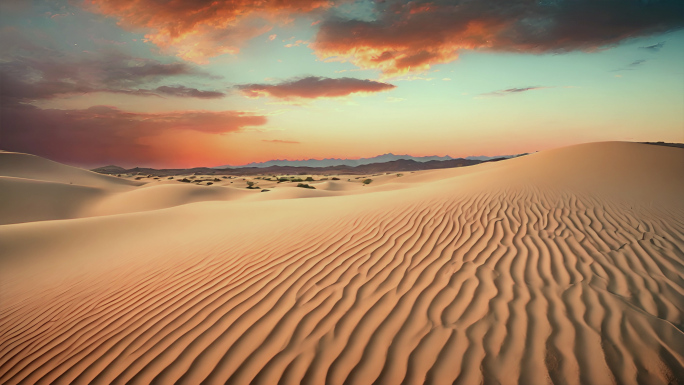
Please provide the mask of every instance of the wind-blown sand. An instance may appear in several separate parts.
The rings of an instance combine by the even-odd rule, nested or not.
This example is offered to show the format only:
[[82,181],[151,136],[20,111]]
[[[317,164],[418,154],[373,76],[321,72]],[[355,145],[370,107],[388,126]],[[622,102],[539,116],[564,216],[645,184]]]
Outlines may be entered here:
[[[267,384],[452,384],[669,384],[684,379],[684,149],[609,141],[568,147],[504,161],[464,168],[418,172],[362,187],[326,180],[315,190],[280,187],[265,194],[227,186],[147,185],[79,170],[22,154],[0,153],[0,230],[0,383]],[[30,209],[30,202],[43,202],[39,209]]]

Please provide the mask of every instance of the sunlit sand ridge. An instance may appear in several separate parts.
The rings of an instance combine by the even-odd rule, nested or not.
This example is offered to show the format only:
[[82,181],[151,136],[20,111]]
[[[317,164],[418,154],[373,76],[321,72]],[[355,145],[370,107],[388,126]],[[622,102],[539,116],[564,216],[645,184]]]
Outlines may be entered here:
[[[419,172],[361,188],[346,188],[344,182],[322,182],[319,190],[288,188],[261,194],[220,186],[139,186],[133,182],[89,173],[63,175],[68,169],[29,173],[24,160],[0,165],[4,199],[0,211],[13,218],[0,228],[0,383],[267,384],[453,384],[668,384],[684,378],[684,149],[639,144],[610,142],[567,147],[500,162],[464,168]],[[67,207],[50,215],[27,209],[25,218],[17,209],[34,194],[58,197],[45,208]],[[197,195],[191,187],[215,192]],[[137,201],[137,209],[125,211]]]

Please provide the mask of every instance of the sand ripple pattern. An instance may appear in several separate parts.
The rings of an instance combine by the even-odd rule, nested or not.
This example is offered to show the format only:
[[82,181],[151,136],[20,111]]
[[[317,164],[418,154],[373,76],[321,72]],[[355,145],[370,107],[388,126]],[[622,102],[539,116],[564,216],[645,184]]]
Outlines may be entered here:
[[200,384],[646,384],[676,383],[684,378],[684,214],[611,202],[603,198],[526,189],[442,198],[347,215],[328,224],[290,229],[264,236],[262,243],[221,242],[197,247],[178,265],[112,272],[95,282],[79,282],[51,296],[48,307],[29,301],[4,309],[0,317],[0,383],[9,384]]

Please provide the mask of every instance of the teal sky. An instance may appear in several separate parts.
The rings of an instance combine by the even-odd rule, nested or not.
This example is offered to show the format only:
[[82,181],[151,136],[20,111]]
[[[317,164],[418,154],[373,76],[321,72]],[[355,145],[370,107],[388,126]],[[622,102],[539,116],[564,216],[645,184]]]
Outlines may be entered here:
[[[154,4],[100,1],[87,4],[58,1],[4,3],[0,19],[3,43],[0,60],[3,77],[3,135],[6,149],[29,152],[78,165],[120,164],[165,167],[235,164],[286,158],[366,157],[388,152],[417,155],[491,155],[529,152],[577,143],[611,140],[684,142],[684,34],[681,17],[664,18],[656,26],[628,17],[632,31],[623,24],[609,28],[564,37],[560,27],[512,43],[508,35],[520,39],[522,32],[487,21],[491,16],[474,12],[466,22],[478,26],[465,37],[460,30],[411,41],[425,30],[410,30],[415,14],[407,11],[405,20],[370,2],[293,2],[292,8],[243,9],[238,17],[227,15],[225,26],[215,19],[191,25],[173,44],[163,44],[157,39],[169,25],[176,29],[187,11],[169,10],[168,24]],[[395,58],[447,55],[420,61],[419,67],[375,66],[374,61],[361,58],[361,51],[392,52]],[[434,24],[457,22],[467,10],[451,7],[450,2],[424,2],[444,9]],[[547,16],[556,24],[569,23],[559,10]],[[418,15],[429,22],[430,10]],[[192,51],[206,46],[200,58]],[[334,28],[335,34],[327,37],[324,32]],[[228,2],[233,11],[238,2]],[[556,41],[546,37],[558,33]]]

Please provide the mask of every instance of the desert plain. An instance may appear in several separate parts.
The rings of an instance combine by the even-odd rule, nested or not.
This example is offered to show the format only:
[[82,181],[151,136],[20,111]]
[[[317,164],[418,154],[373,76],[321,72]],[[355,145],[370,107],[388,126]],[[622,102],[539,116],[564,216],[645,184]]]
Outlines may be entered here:
[[[22,153],[0,152],[0,383],[7,384],[634,384],[675,384],[684,382],[684,149],[626,142],[599,142],[548,150],[508,160],[459,168],[364,176],[312,176],[311,189],[256,177],[234,177],[188,183],[166,178],[103,175]],[[246,188],[248,180],[268,191]]]

